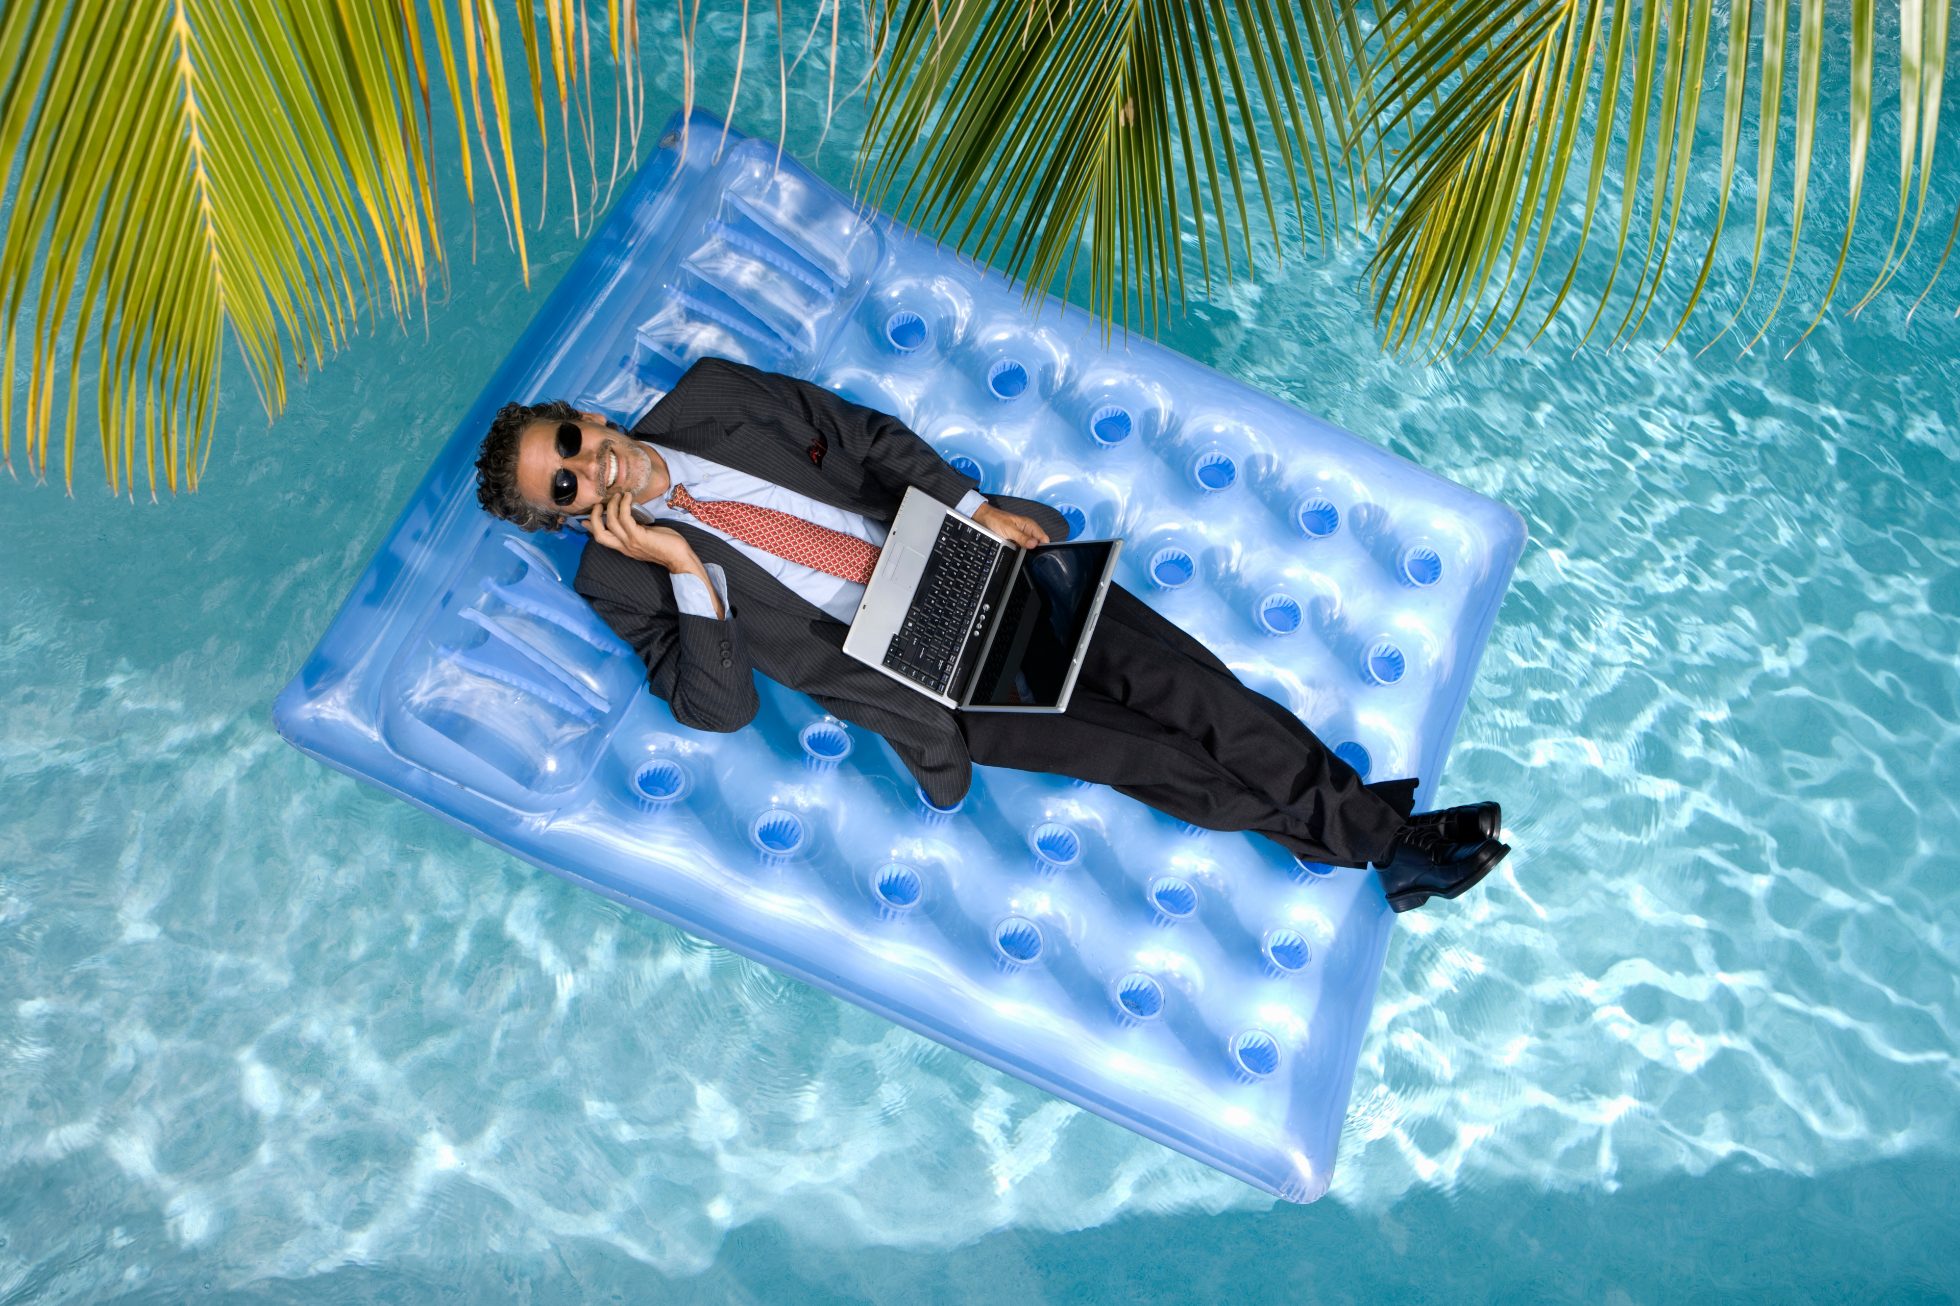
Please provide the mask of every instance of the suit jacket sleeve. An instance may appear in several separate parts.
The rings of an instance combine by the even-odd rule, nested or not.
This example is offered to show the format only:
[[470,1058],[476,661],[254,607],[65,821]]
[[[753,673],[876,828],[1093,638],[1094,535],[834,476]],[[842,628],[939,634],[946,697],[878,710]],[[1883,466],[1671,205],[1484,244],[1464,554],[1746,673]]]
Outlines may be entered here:
[[647,668],[649,691],[667,702],[677,722],[695,729],[723,733],[740,729],[752,720],[759,709],[752,664],[732,607],[723,620],[678,611],[670,575],[657,565],[630,559],[595,544],[589,544],[574,585],[612,629],[635,650]]
[[832,450],[864,465],[871,476],[897,498],[914,485],[950,507],[957,507],[965,495],[978,488],[977,482],[955,470],[928,444],[894,415],[851,402],[815,383],[781,374],[768,372],[728,359],[702,358],[689,372],[706,371],[715,388],[747,393],[768,406],[777,419],[807,425],[823,436]]

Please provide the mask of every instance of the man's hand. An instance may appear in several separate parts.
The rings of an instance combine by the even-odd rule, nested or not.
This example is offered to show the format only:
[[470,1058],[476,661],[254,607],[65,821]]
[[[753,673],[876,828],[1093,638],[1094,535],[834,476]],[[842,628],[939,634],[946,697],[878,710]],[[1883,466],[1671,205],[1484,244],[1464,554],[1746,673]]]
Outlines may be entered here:
[[698,578],[710,595],[718,621],[728,616],[723,602],[705,568],[685,536],[670,527],[645,525],[635,516],[629,492],[621,490],[594,506],[587,527],[595,541],[628,557],[661,566],[675,576],[692,575]]
[[973,515],[974,521],[1024,547],[1030,548],[1050,542],[1046,533],[1035,521],[1027,517],[1007,512],[988,503],[978,508]]
[[619,490],[592,508],[588,524],[590,534],[600,544],[628,557],[662,566],[670,571],[686,570],[698,565],[692,546],[685,537],[670,527],[644,525],[634,514],[629,493]]

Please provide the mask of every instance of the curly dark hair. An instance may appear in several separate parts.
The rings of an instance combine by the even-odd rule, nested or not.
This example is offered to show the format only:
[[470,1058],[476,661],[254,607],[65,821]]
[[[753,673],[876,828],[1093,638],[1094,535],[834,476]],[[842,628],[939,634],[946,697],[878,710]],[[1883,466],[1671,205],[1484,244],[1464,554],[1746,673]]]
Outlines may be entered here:
[[507,403],[497,412],[480,447],[477,461],[479,502],[486,511],[528,532],[561,530],[565,520],[564,514],[532,506],[519,492],[516,481],[520,436],[535,421],[578,421],[581,415],[569,402],[552,400],[530,405],[516,402]]

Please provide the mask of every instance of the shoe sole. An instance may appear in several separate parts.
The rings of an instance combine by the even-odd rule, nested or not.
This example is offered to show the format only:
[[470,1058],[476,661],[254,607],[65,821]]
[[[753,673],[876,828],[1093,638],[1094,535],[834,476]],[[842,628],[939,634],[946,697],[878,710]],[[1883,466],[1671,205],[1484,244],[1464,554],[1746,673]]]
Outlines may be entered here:
[[1405,891],[1389,898],[1389,905],[1397,914],[1422,907],[1434,896],[1453,900],[1477,885],[1511,850],[1509,845],[1499,842],[1495,844],[1496,852],[1486,864],[1476,869],[1445,890]]

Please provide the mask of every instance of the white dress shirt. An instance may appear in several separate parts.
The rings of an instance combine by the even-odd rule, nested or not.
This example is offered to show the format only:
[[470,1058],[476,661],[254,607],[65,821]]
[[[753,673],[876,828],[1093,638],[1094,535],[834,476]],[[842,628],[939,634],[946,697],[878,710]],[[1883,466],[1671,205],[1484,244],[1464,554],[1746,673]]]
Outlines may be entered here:
[[[888,527],[857,513],[838,508],[733,468],[648,441],[667,465],[672,484],[685,486],[697,501],[734,500],[776,510],[883,547]],[[727,541],[796,593],[846,625],[854,619],[865,585],[800,564],[742,541],[678,508],[671,507],[663,496],[634,506],[637,517],[650,524],[684,520]],[[692,573],[675,573],[672,578],[677,605],[682,613],[715,618],[715,597],[730,616],[723,568],[717,563],[703,564],[713,583],[715,595]],[[976,489],[962,497],[956,509],[969,516],[989,501]]]

